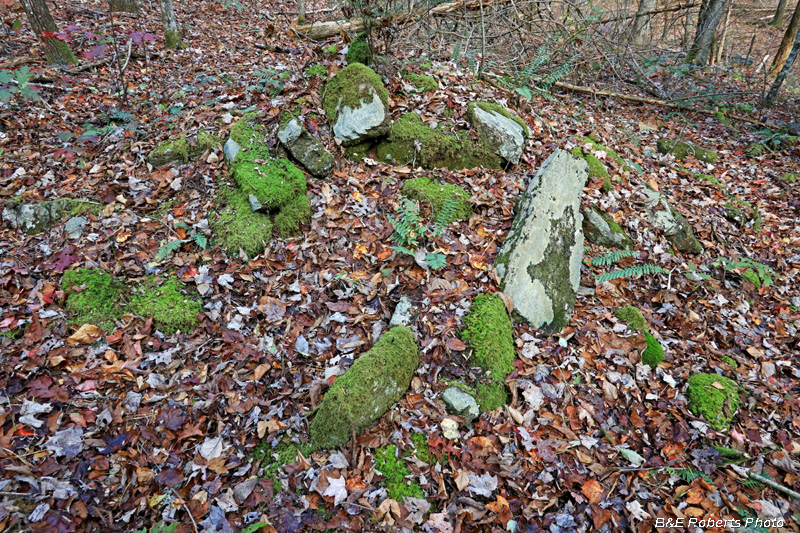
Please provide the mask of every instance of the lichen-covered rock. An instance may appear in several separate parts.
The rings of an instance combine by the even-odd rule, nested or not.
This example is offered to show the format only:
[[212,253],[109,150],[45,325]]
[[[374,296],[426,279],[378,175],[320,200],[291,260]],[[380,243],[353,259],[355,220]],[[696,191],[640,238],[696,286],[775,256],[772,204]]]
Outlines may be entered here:
[[691,376],[688,381],[687,396],[689,401],[688,406],[693,413],[704,418],[712,429],[719,430],[724,430],[728,428],[741,402],[740,393],[741,387],[731,379],[715,374],[702,373]]
[[457,387],[453,386],[445,390],[442,397],[449,413],[462,417],[468,423],[475,419],[481,414],[477,403],[474,397],[466,392]]
[[277,134],[279,140],[291,155],[313,175],[319,177],[327,176],[332,169],[334,161],[333,155],[327,151],[321,142],[310,134],[297,118],[291,115],[286,115],[279,128]]
[[467,113],[481,140],[487,148],[498,153],[503,159],[512,164],[518,164],[525,146],[525,140],[528,134],[528,128],[524,121],[506,108],[497,104],[486,102],[473,102],[468,105]]
[[583,210],[583,230],[586,240],[593,244],[609,248],[627,248],[632,246],[633,242],[623,229],[607,215],[596,208],[587,208]]
[[517,215],[496,259],[495,266],[502,280],[502,289],[514,299],[516,314],[533,326],[550,333],[557,332],[568,324],[573,309],[580,278],[580,269],[583,252],[582,216],[580,212],[580,201],[588,175],[587,163],[562,150],[557,150],[544,163],[522,196]]
[[380,137],[387,134],[390,128],[390,118],[388,106],[388,93],[378,74],[368,67],[360,63],[353,63],[340,71],[327,84],[323,97],[323,106],[328,120],[332,125],[335,136],[346,146],[357,144],[365,140]]
[[98,213],[102,208],[101,204],[70,198],[64,198],[36,203],[19,203],[13,200],[6,201],[2,215],[4,220],[14,229],[20,229],[28,235],[38,234],[57,224],[62,218],[68,215],[78,215],[88,212]]
[[688,155],[692,155],[696,159],[704,162],[713,164],[717,162],[718,157],[717,153],[711,150],[705,149],[689,143],[662,138],[657,141],[657,149],[659,153],[673,155],[677,160],[682,161],[686,159]]
[[208,150],[215,148],[221,142],[215,135],[201,130],[194,139],[189,139],[186,135],[182,135],[180,138],[164,142],[151,151],[146,160],[154,167],[163,167],[170,164],[183,163],[187,163],[199,157]]
[[402,186],[402,194],[412,199],[429,203],[434,217],[438,217],[447,203],[449,202],[452,215],[450,222],[467,219],[473,214],[469,193],[457,185],[437,183],[428,177],[406,179]]
[[349,441],[353,433],[357,434],[370,426],[402,398],[410,385],[414,373],[419,363],[419,352],[411,330],[405,327],[395,327],[382,335],[369,351],[361,355],[345,373],[337,379],[324,397],[310,427],[311,439],[316,448],[331,448],[345,444]]
[[703,252],[703,246],[695,236],[691,226],[686,220],[670,203],[665,194],[645,187],[644,191],[646,208],[649,212],[649,219],[651,224],[662,232],[675,249],[683,253],[698,254]]

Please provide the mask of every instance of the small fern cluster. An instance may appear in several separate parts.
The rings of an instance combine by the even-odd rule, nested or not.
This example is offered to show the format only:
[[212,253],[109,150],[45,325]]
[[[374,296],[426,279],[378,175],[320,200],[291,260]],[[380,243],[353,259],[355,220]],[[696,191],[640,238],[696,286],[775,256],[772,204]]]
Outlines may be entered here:
[[[387,217],[394,230],[393,237],[396,243],[391,249],[409,255],[416,257],[420,242],[425,240],[426,235],[436,238],[442,236],[447,226],[455,220],[458,207],[457,202],[451,198],[447,198],[430,229],[424,224],[419,212],[419,207],[416,202],[406,197],[402,197],[396,208],[396,217],[391,216]],[[427,252],[425,262],[433,269],[443,268],[447,262],[444,254],[433,252]]]
[[[208,240],[205,235],[197,231],[192,231],[185,238],[174,240],[161,245],[161,246],[158,250],[154,259],[154,263],[160,262],[167,258],[172,253],[176,252],[184,243],[193,242],[202,249],[205,250],[208,245]],[[175,224],[176,229],[186,232],[190,228],[183,222],[179,222]]]
[[[601,282],[622,278],[633,278],[640,277],[644,275],[661,274],[668,274],[669,272],[662,267],[649,263],[645,263],[621,269],[618,269],[598,275],[596,281]],[[591,262],[592,266],[599,267],[603,267],[610,266],[619,261],[626,258],[631,257],[637,258],[639,253],[633,250],[626,249],[611,251],[603,255],[593,258]]]
[[684,469],[676,469],[671,467],[666,470],[672,475],[676,475],[684,481],[690,483],[696,479],[702,477],[709,483],[713,484],[712,479],[706,474],[702,472],[694,470],[690,468]]
[[573,68],[573,63],[577,55],[571,57],[564,63],[551,70],[543,76],[536,76],[537,72],[544,66],[552,62],[554,53],[554,49],[546,43],[538,49],[525,67],[517,75],[513,82],[515,91],[529,99],[535,96],[543,96],[547,98],[553,98],[548,94],[553,86],[572,72]]

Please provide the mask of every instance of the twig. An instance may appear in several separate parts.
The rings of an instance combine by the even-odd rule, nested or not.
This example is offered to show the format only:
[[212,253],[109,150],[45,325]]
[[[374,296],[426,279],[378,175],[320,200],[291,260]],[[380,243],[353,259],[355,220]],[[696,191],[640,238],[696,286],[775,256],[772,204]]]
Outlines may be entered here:
[[111,58],[104,58],[104,59],[82,65],[66,70],[67,73],[72,74],[76,74],[81,72],[87,70],[91,69],[109,62]]
[[775,489],[783,492],[796,499],[800,500],[800,493],[786,487],[764,476],[754,473],[747,468],[731,464],[731,468],[735,470],[738,474],[760,482]]

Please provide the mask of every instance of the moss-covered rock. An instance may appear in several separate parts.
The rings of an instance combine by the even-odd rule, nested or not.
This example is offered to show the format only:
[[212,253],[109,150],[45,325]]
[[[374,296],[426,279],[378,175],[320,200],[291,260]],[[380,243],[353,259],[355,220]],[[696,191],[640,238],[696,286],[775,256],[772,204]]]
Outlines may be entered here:
[[651,333],[646,320],[640,310],[633,306],[626,306],[619,309],[614,313],[617,318],[623,321],[633,330],[637,331],[643,335],[647,345],[642,354],[642,363],[647,365],[654,369],[664,360],[664,350],[660,343]]
[[304,174],[292,163],[286,159],[272,159],[266,147],[258,147],[243,152],[238,155],[231,168],[234,179],[244,193],[254,195],[265,210],[271,211],[279,210],[306,192],[306,180]]
[[301,226],[306,223],[311,219],[312,212],[309,197],[305,194],[301,194],[283,206],[275,216],[274,221],[274,226],[278,234],[282,238],[288,238],[297,234],[300,232]]
[[704,418],[712,429],[723,430],[729,428],[736,411],[741,404],[740,391],[741,387],[731,379],[715,374],[700,373],[689,378],[687,391],[688,407],[695,414]]
[[442,184],[434,181],[428,177],[422,177],[405,180],[402,187],[402,193],[409,198],[427,203],[431,206],[433,217],[438,217],[448,199],[454,207],[452,221],[468,219],[473,213],[469,199],[470,195],[461,187],[450,184]]
[[694,254],[702,253],[704,249],[699,240],[695,237],[692,227],[686,220],[670,203],[665,194],[645,187],[644,191],[646,207],[651,212],[649,217],[651,224],[662,232],[669,242],[680,252]]
[[361,355],[345,373],[337,379],[324,397],[310,428],[312,443],[319,448],[333,448],[349,441],[353,433],[357,434],[370,426],[395,404],[406,392],[419,362],[419,352],[411,330],[405,327],[395,327],[382,335],[369,351]]
[[751,219],[751,212],[742,209],[740,206],[733,202],[727,202],[724,206],[725,212],[725,217],[731,221],[739,227],[745,226]]
[[180,138],[164,142],[155,148],[148,156],[148,162],[155,167],[162,167],[170,164],[179,163],[187,163],[199,157],[208,150],[211,150],[220,144],[220,139],[216,136],[208,132],[201,130],[194,139],[189,139],[186,135],[182,135]]
[[583,230],[586,240],[593,244],[610,248],[628,248],[632,246],[633,242],[620,225],[615,222],[610,216],[604,213],[595,207],[583,209]]
[[718,156],[716,152],[711,150],[705,149],[689,143],[662,138],[657,141],[657,149],[659,153],[672,155],[678,160],[683,162],[690,154],[696,159],[704,162],[713,164],[717,162]]
[[63,218],[67,216],[75,216],[89,212],[97,214],[101,211],[103,206],[99,203],[69,198],[58,199],[35,203],[23,203],[13,200],[9,200],[5,203],[2,215],[4,220],[13,228],[18,228],[29,235],[41,233],[56,224]]
[[266,134],[261,126],[257,122],[257,114],[254,112],[243,115],[231,128],[230,133],[230,138],[238,144],[241,149],[245,149],[262,146],[265,142],[266,138]]
[[467,132],[447,133],[444,123],[433,129],[423,122],[420,116],[415,113],[407,113],[394,122],[391,127],[391,132],[388,138],[379,142],[371,151],[376,159],[398,165],[412,164],[430,169],[435,168],[461,169],[478,167],[491,168],[502,168],[502,159],[492,151],[481,145],[476,145],[470,140]]
[[522,119],[503,106],[490,102],[471,102],[467,109],[467,114],[483,145],[487,150],[495,152],[510,164],[517,164],[524,150],[526,139],[529,133],[527,125]]
[[278,138],[293,158],[306,168],[313,175],[319,177],[327,176],[333,168],[334,158],[332,154],[326,150],[325,146],[308,131],[298,118],[288,112],[282,120],[277,133]]
[[373,64],[373,53],[368,41],[363,35],[359,35],[349,46],[345,58],[349,66],[356,63],[367,65]]
[[419,498],[424,498],[425,494],[419,484],[407,478],[411,476],[404,459],[399,453],[396,445],[388,445],[375,450],[375,470],[385,477],[381,484],[387,489],[388,497],[399,502],[403,502],[404,498],[408,497]]
[[784,181],[788,183],[793,184],[797,182],[798,178],[797,174],[791,173],[786,173],[781,176],[781,177]]
[[66,295],[65,307],[72,315],[68,322],[72,324],[93,324],[107,331],[112,331],[115,326],[115,321],[122,317],[124,310],[123,285],[107,272],[99,269],[80,269],[65,272],[62,281],[62,287]]
[[132,290],[130,305],[134,311],[144,317],[152,317],[154,325],[168,335],[178,331],[191,332],[198,323],[197,314],[202,311],[202,304],[196,297],[190,294],[188,289],[184,288],[175,276],[171,276],[166,279],[160,278],[150,278]]
[[255,257],[263,252],[271,241],[273,226],[268,214],[252,211],[247,195],[241,191],[224,188],[218,192],[217,201],[219,209],[215,216],[209,218],[215,237],[227,250],[230,255],[239,255],[243,253],[249,258]]
[[337,138],[346,146],[357,144],[366,140],[386,135],[390,128],[390,119],[388,103],[389,95],[379,75],[363,64],[354,63],[341,70],[326,85],[323,96],[323,108]]
[[601,179],[603,183],[600,189],[604,192],[609,192],[614,189],[608,170],[602,162],[592,153],[578,146],[572,149],[572,155],[583,159],[587,162],[589,170],[589,179]]
[[439,89],[438,82],[432,77],[428,75],[423,75],[412,73],[404,73],[403,77],[417,92],[422,93],[434,92]]
[[489,383],[478,383],[478,392],[476,399],[482,411],[492,410],[506,403],[505,379],[514,369],[515,351],[513,337],[513,327],[505,305],[500,297],[495,294],[480,294],[473,302],[470,310],[464,318],[465,327],[461,335],[471,350],[470,361],[484,370]]

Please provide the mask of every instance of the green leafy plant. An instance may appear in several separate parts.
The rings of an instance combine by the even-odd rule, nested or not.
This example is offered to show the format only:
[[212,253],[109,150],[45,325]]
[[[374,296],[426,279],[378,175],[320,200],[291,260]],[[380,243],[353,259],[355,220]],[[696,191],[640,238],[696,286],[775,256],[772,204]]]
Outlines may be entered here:
[[702,472],[694,470],[690,468],[684,469],[678,469],[669,467],[667,470],[671,475],[676,475],[684,481],[690,483],[696,479],[701,477],[705,479],[709,483],[713,484],[712,478],[706,474]]
[[[437,238],[442,236],[447,226],[457,218],[458,203],[451,198],[447,198],[431,226],[426,226],[420,216],[418,203],[407,197],[402,197],[396,208],[396,217],[387,216],[394,229],[393,237],[396,244],[389,248],[398,252],[416,257],[420,246],[424,246],[427,236]],[[443,268],[446,264],[446,258],[444,254],[437,252],[426,252],[425,263],[434,270]]]
[[609,266],[625,258],[638,256],[638,251],[627,249],[617,250],[610,251],[600,256],[596,257],[591,260],[591,264],[596,267]]
[[193,242],[199,247],[204,250],[208,248],[208,239],[204,234],[191,228],[183,222],[179,222],[175,224],[175,228],[185,232],[186,238],[179,239],[163,243],[158,250],[153,263],[158,263],[162,261],[171,254],[177,251],[184,243]]
[[276,70],[267,68],[255,71],[256,80],[255,84],[248,87],[249,90],[254,90],[267,92],[272,97],[276,96],[282,92],[285,86],[284,82],[289,76],[289,72],[286,71],[280,72]]
[[[622,278],[631,278],[654,274],[667,274],[670,272],[663,268],[651,263],[642,264],[615,270],[598,275],[596,280],[599,282]],[[591,266],[600,267],[610,266],[619,261],[630,257],[637,258],[638,252],[628,249],[610,251],[591,260]]]
[[8,103],[16,96],[27,102],[31,102],[38,99],[38,91],[29,82],[34,78],[29,67],[23,66],[16,70],[0,69],[0,102],[4,103]]
[[748,280],[757,287],[769,287],[773,282],[773,278],[775,271],[769,266],[745,257],[736,260],[732,260],[722,257],[711,264],[716,267],[722,266],[726,271],[732,271],[736,273],[741,277]]
[[539,47],[527,64],[510,83],[514,90],[524,97],[529,99],[537,96],[541,96],[551,99],[550,91],[553,86],[572,72],[575,59],[577,55],[572,56],[565,62],[548,71],[543,75],[539,74],[542,69],[554,61],[555,47],[546,42],[544,45]]

